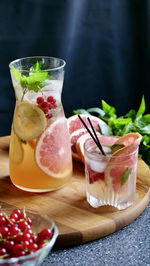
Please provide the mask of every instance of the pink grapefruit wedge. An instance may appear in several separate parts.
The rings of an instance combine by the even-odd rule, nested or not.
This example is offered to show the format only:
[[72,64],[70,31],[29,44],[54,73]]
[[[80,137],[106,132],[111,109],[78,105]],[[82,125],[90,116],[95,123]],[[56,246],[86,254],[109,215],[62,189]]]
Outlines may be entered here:
[[121,144],[125,146],[130,146],[128,145],[135,144],[133,145],[137,144],[139,145],[142,138],[142,136],[138,133],[134,132],[136,133],[129,133],[123,136],[118,138],[118,140],[114,143],[117,144]]
[[71,165],[71,151],[69,143],[69,134],[67,128],[67,123],[65,118],[59,118],[50,125],[44,132],[41,136],[37,144],[35,154],[36,162],[42,171],[43,171],[50,176],[54,178],[62,178],[68,175],[70,171]]
[[[70,134],[76,130],[79,129],[84,128],[84,126],[78,117],[78,115],[74,115],[70,117],[69,117],[67,121],[69,132]],[[95,116],[93,116],[89,114],[80,114],[80,115],[84,121],[87,125],[89,128],[90,126],[90,125],[87,119],[89,117],[95,130],[99,131],[99,129],[98,124],[102,123],[105,124],[105,122],[99,118]]]

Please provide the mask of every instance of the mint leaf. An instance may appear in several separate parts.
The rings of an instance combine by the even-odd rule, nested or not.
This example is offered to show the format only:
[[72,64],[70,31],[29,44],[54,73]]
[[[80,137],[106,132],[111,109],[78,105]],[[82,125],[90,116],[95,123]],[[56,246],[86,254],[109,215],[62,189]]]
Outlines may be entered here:
[[26,76],[26,81],[28,90],[32,90],[36,92],[43,87],[43,82],[49,77],[48,72],[36,72],[31,75],[27,77]]
[[125,117],[133,119],[131,120],[134,121],[136,117],[136,111],[133,109],[131,109],[125,116]]
[[134,123],[137,129],[137,131],[143,134],[148,134],[149,136],[150,132],[150,114],[148,114],[140,118],[135,120],[135,123]]
[[103,135],[109,135],[107,136],[112,135],[113,135],[112,132],[111,127],[108,126],[110,125],[100,123],[99,125],[98,123],[99,130],[100,128],[100,133]]
[[20,84],[20,82],[22,77],[20,72],[17,71],[14,67],[15,66],[12,66],[11,71],[13,75],[17,80]]
[[105,114],[105,117],[111,118],[109,117],[113,118],[116,118],[116,109],[108,104],[103,100],[102,101],[102,110],[103,110]]
[[145,111],[146,106],[145,105],[145,101],[144,96],[143,94],[140,106],[137,113],[136,118],[138,118],[142,116],[142,115]]
[[128,178],[131,173],[132,169],[130,168],[126,168],[122,175],[121,174],[120,181],[122,187],[126,182],[127,182]]
[[120,144],[113,144],[111,147],[112,153],[113,153],[124,147],[124,145]]
[[136,129],[133,123],[131,122],[128,123],[130,124],[126,124],[123,129],[122,131],[123,135],[131,132],[136,132]]
[[89,112],[84,109],[76,109],[78,110],[73,110],[73,113],[76,114],[89,114]]
[[131,118],[111,118],[110,120],[109,118],[108,124],[112,129],[114,135],[121,136],[123,135],[124,130],[125,126],[126,126],[131,122]]
[[98,114],[100,118],[103,118],[105,114],[105,112],[101,109],[96,107],[92,107],[94,108],[90,108],[86,110],[90,113],[94,113]]
[[38,92],[40,89],[48,84],[46,81],[50,77],[47,71],[41,71],[41,65],[42,63],[37,61],[37,63],[33,65],[30,69],[29,76],[26,76],[22,74],[13,67],[15,66],[12,66],[11,70],[13,75],[17,80],[23,89],[34,90],[32,91]]
[[150,134],[149,136],[147,135],[145,135],[145,137],[144,135],[142,140],[144,147],[145,145],[145,149],[146,149],[150,148]]
[[30,74],[36,72],[40,71],[42,66],[42,62],[40,61],[41,62],[37,61],[30,69]]

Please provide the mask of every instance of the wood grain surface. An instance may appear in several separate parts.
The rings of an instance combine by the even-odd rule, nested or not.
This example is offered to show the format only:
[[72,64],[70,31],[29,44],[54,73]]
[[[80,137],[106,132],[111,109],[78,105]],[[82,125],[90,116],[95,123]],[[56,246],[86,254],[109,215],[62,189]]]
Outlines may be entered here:
[[58,227],[59,231],[59,235],[56,242],[55,247],[56,248],[68,247],[81,244],[90,241],[106,236],[122,228],[130,223],[140,215],[150,201],[150,170],[145,163],[141,160],[138,161],[137,188],[137,196],[134,204],[125,210],[119,211],[116,209],[109,206],[101,207],[96,209],[91,207],[86,200],[85,188],[84,165],[76,162],[74,162],[74,166],[73,177],[69,183],[61,189],[54,192],[38,193],[25,192],[15,187],[11,182],[9,176],[9,163],[8,159],[9,137],[0,138],[0,205],[5,206],[12,205],[18,207],[25,207],[39,211],[48,215],[54,220]]

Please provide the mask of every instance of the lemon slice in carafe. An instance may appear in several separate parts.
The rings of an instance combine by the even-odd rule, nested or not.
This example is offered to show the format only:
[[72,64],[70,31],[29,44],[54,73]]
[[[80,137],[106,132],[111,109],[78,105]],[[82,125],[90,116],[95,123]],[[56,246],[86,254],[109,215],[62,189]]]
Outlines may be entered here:
[[27,140],[33,139],[39,136],[44,130],[46,126],[47,121],[44,113],[39,107],[34,104],[26,102],[16,102],[16,104],[13,121],[13,127],[16,134],[19,138],[26,141]]

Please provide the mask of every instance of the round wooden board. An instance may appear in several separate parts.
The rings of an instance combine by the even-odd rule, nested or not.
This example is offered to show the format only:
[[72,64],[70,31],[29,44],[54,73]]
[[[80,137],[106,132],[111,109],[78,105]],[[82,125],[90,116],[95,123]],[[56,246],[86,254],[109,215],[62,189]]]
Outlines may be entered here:
[[49,215],[57,224],[59,231],[59,235],[55,244],[55,248],[69,247],[75,245],[77,245],[106,236],[122,228],[132,222],[146,207],[150,200],[150,171],[146,164],[140,159],[138,163],[137,186],[137,197],[135,203],[130,207],[125,210],[119,211],[114,208],[108,206],[95,209],[90,206],[86,201],[85,188],[84,166],[80,163],[74,162],[74,170],[72,180],[64,187],[54,192],[42,193],[33,193],[21,191],[12,184],[9,177],[8,155],[9,141],[9,137],[1,137],[0,142],[0,205],[5,206],[12,205],[18,207],[23,207],[33,209]]

